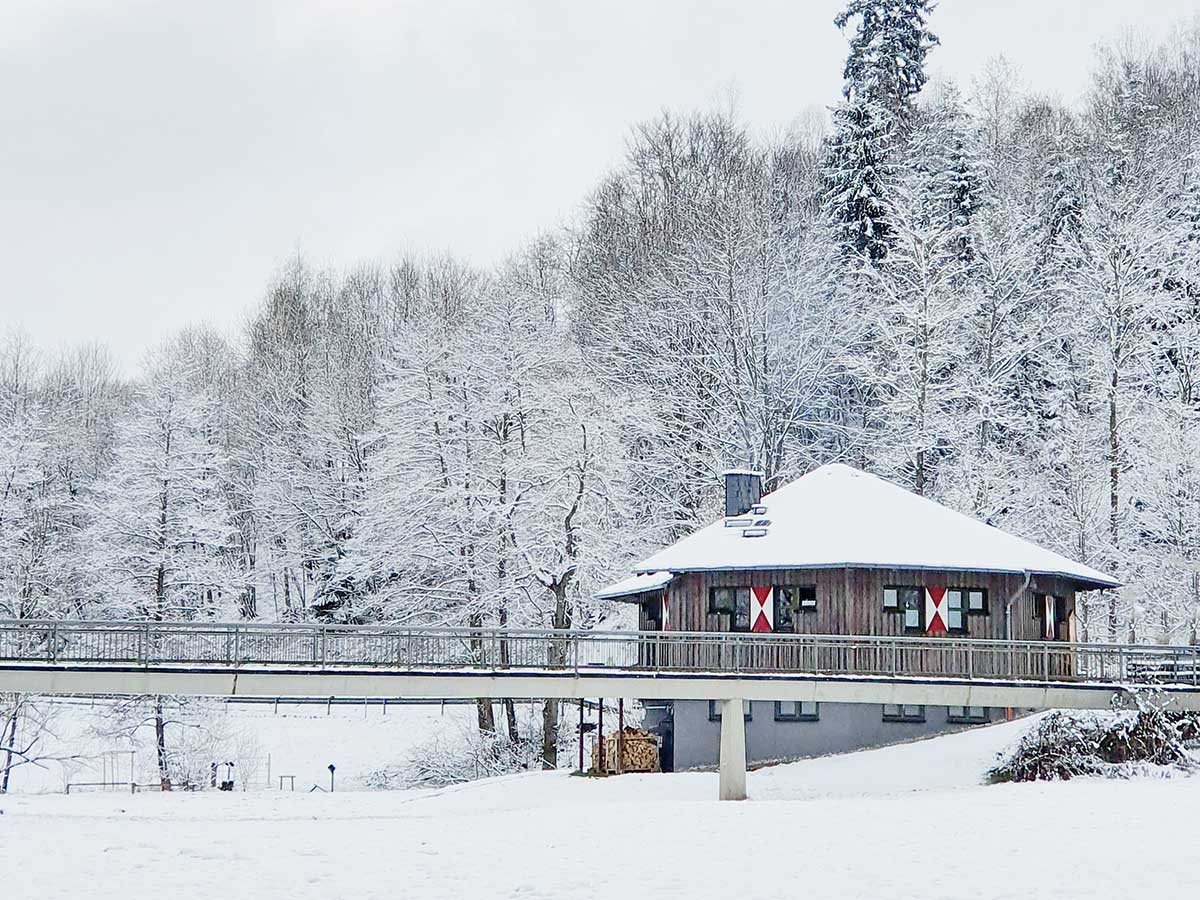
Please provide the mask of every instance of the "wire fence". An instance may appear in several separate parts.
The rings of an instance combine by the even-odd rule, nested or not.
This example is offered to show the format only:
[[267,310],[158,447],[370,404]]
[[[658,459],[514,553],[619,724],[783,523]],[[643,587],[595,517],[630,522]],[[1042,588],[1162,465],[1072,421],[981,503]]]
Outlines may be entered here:
[[1129,684],[1200,683],[1200,647],[871,636],[673,632],[635,632],[231,623],[37,621],[0,621],[0,661],[55,665],[226,668],[281,667],[318,670],[358,668],[404,670],[442,669],[583,672],[599,669],[651,672],[777,673],[1034,681],[1086,681]]

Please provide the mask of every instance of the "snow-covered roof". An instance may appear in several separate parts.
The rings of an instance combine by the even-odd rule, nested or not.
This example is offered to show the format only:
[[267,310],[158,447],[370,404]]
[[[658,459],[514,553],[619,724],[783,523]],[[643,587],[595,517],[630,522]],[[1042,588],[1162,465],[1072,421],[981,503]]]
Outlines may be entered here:
[[657,571],[659,572],[639,573],[610,585],[594,595],[600,599],[609,599],[617,597],[634,595],[663,588],[674,578],[674,573],[667,571]]
[[820,568],[864,567],[869,568],[924,569],[1054,575],[1074,580],[1086,588],[1115,587],[1120,583],[1099,571],[955,511],[873,475],[839,464],[830,464],[817,469],[763,497],[760,504],[744,516],[721,519],[649,557],[634,568],[639,574],[741,569]]

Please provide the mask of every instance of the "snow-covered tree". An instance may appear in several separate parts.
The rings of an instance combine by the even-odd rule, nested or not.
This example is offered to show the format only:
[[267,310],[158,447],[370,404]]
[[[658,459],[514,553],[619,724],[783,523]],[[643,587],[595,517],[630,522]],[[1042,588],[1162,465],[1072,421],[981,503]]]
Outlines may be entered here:
[[963,264],[957,243],[947,237],[954,232],[954,223],[943,215],[933,216],[929,205],[911,181],[897,187],[897,203],[890,208],[896,242],[882,267],[864,266],[864,278],[875,296],[870,327],[872,351],[861,358],[858,376],[870,387],[875,400],[872,429],[874,462],[880,469],[924,494],[932,488],[942,461],[954,455],[959,401],[955,391],[956,369],[961,364],[966,338],[966,321],[973,312],[974,295],[961,289]]
[[902,119],[909,113],[912,98],[919,93],[926,81],[924,66],[926,55],[940,40],[929,30],[927,20],[935,5],[931,0],[849,0],[844,10],[836,16],[834,22],[842,30],[854,22],[854,33],[850,38],[850,50],[843,73],[844,81],[843,93],[847,100],[864,99],[880,105]]
[[93,490],[91,520],[86,537],[92,566],[91,613],[109,617],[188,619],[228,615],[238,587],[237,572],[229,563],[234,534],[231,514],[222,485],[229,465],[212,429],[216,409],[208,396],[188,390],[189,374],[169,347],[151,357],[126,419],[119,428],[113,465]]
[[934,5],[926,0],[851,0],[834,22],[843,31],[851,22],[856,23],[844,72],[843,101],[832,110],[833,126],[826,153],[825,174],[825,206],[837,240],[847,251],[877,262],[886,256],[891,240],[888,213],[893,201],[891,193],[899,153],[905,141],[913,110],[913,100],[925,83],[924,63],[926,54],[939,40],[928,29],[926,20]]

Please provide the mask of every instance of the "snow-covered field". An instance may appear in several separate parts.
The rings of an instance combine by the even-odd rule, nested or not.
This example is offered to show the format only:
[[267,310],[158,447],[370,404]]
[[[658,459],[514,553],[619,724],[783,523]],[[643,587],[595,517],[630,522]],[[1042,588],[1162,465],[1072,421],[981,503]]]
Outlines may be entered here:
[[900,746],[802,762],[751,773],[747,803],[716,803],[716,775],[686,774],[587,779],[560,774],[525,774],[436,791],[305,793],[18,795],[0,798],[0,842],[6,898],[72,898],[357,898],[737,898],[1192,897],[1200,890],[1194,810],[1200,809],[1200,778],[996,786],[978,784],[985,766],[1028,722],[1015,722]]

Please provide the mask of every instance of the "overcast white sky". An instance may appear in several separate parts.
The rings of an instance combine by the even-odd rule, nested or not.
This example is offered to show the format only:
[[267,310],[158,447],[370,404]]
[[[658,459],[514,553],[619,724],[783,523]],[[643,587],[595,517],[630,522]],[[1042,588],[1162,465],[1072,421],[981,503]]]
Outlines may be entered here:
[[[482,264],[496,260],[527,238],[566,219],[603,172],[620,160],[629,126],[665,108],[690,111],[736,89],[742,117],[761,132],[782,128],[806,110],[836,101],[846,43],[831,21],[843,0],[719,0],[396,2],[181,2],[3,0],[0,4],[0,323],[19,326],[46,349],[83,340],[107,341],[131,371],[146,348],[186,323],[206,321],[232,331],[259,299],[271,274],[299,248],[318,266],[397,256],[401,250],[450,250]],[[929,57],[932,71],[967,84],[989,58],[1003,53],[1033,89],[1075,101],[1084,90],[1094,46],[1133,30],[1158,40],[1195,14],[1195,0],[942,0],[931,21],[944,44]]]

